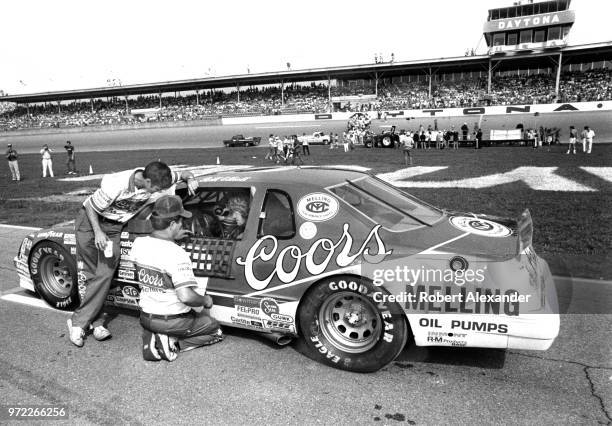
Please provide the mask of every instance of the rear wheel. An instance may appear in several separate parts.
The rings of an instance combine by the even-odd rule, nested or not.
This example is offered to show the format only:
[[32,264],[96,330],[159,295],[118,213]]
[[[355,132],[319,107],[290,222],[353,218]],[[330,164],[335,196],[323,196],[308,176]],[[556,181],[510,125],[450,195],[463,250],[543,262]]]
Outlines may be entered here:
[[37,293],[50,305],[58,309],[65,310],[72,310],[78,307],[79,303],[76,263],[74,257],[63,247],[56,243],[49,241],[43,241],[35,246],[30,256],[29,265],[31,274]]
[[383,367],[397,357],[405,345],[408,334],[408,329],[402,309],[397,304],[379,303],[374,301],[374,294],[388,294],[384,289],[373,286],[369,281],[354,277],[345,276],[325,280],[308,292],[299,308],[299,319],[300,331],[303,338],[301,342],[302,352],[310,358],[336,368],[358,372],[373,372]]
[[382,139],[382,146],[386,148],[390,148],[393,146],[393,142],[391,137],[389,136],[384,136]]

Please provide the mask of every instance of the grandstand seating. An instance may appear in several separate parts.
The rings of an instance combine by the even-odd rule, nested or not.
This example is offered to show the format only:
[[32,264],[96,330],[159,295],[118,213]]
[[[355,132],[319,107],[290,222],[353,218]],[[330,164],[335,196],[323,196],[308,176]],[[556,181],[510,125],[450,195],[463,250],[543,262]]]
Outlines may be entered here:
[[[305,86],[296,84],[285,87],[282,92],[280,87],[248,88],[239,92],[218,90],[205,92],[199,95],[199,102],[195,94],[183,96],[164,96],[161,100],[156,96],[142,96],[128,100],[129,109],[157,109],[157,114],[138,116],[127,114],[125,100],[117,98],[107,100],[77,101],[59,106],[55,104],[33,105],[28,110],[22,105],[0,103],[0,131],[34,128],[67,127],[132,124],[144,121],[178,121],[201,120],[222,116],[289,114],[329,112],[328,89],[324,84],[313,84]],[[426,81],[400,82],[380,81],[377,98],[370,102],[348,103],[342,107],[347,111],[354,111],[467,107],[487,105],[499,105],[612,100],[612,70],[601,69],[581,72],[563,72],[560,83],[559,99],[554,98],[554,75],[548,74],[493,76],[491,93],[487,93],[487,82],[485,78],[462,79],[458,81],[443,79],[432,82],[432,96],[429,98],[429,85]],[[335,97],[363,95],[372,95],[375,90],[372,82],[364,81],[362,85],[332,87],[331,95]]]

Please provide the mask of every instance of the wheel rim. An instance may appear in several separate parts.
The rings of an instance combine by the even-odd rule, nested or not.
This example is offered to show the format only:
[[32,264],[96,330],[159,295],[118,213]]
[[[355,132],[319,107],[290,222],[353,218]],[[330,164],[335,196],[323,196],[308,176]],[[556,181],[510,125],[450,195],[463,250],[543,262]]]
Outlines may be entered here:
[[319,311],[319,321],[323,334],[328,341],[341,350],[348,353],[362,353],[372,348],[377,342],[381,334],[382,323],[375,305],[367,298],[360,294],[349,292],[342,292],[333,295],[324,302]]
[[384,137],[383,140],[383,144],[386,148],[387,147],[391,145],[391,139],[388,137]]
[[70,272],[68,265],[58,257],[54,255],[47,255],[40,262],[41,280],[46,289],[54,296],[58,298],[64,298],[71,295],[73,284],[73,278]]

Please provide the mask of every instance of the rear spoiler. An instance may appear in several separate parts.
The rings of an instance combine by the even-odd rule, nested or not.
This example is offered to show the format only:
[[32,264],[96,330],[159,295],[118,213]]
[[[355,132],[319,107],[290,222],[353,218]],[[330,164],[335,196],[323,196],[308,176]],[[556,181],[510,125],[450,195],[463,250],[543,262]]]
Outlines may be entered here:
[[533,224],[531,216],[529,209],[526,209],[521,215],[518,219],[517,231],[518,239],[518,254],[522,253],[526,248],[532,246],[533,230]]

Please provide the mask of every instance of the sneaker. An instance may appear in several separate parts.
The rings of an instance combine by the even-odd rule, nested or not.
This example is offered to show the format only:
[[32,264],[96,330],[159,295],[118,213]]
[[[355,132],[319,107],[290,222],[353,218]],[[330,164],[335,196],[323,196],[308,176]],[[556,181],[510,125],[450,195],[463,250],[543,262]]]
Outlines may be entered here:
[[207,336],[208,338],[207,340],[203,342],[196,346],[187,346],[180,349],[180,352],[186,352],[194,349],[198,347],[211,345],[220,342],[224,339],[224,336],[220,327],[214,334]]
[[[112,335],[110,331],[106,328],[101,325],[94,328],[93,329],[93,335],[96,340],[101,341],[105,340],[111,337]],[[92,328],[92,326],[89,327]]]
[[85,334],[83,329],[79,327],[73,327],[72,324],[72,320],[68,318],[67,322],[69,333],[69,338],[72,343],[78,347],[82,347],[84,344],[84,339],[83,341],[84,334]]
[[148,361],[160,361],[162,358],[160,354],[155,345],[156,341],[154,333],[148,330],[143,330],[143,346],[142,350],[143,358]]
[[155,333],[155,342],[156,348],[159,352],[162,358],[170,362],[174,361],[178,356],[178,350],[177,339],[169,336],[165,334]]

